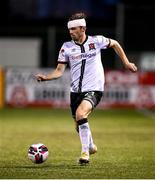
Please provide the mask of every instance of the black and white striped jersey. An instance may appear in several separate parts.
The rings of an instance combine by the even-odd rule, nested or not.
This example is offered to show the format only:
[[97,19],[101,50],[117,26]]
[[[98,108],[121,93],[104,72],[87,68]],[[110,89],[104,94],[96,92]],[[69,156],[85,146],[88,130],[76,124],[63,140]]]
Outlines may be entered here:
[[70,67],[71,77],[71,92],[77,92],[98,91],[104,91],[104,81],[105,83],[104,75],[104,71],[101,60],[101,49],[105,49],[109,46],[110,42],[110,39],[100,35],[96,35],[98,36],[87,36],[86,40],[81,44],[78,44],[73,41],[65,42],[62,46],[59,53],[58,59],[58,63],[68,63]]

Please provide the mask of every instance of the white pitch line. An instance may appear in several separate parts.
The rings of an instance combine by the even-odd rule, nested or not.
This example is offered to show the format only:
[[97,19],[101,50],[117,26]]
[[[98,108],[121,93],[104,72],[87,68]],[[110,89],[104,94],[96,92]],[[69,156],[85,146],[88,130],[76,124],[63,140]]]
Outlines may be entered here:
[[144,115],[145,116],[155,120],[155,113],[150,110],[145,108],[140,108],[142,109],[137,109],[137,113],[138,112]]

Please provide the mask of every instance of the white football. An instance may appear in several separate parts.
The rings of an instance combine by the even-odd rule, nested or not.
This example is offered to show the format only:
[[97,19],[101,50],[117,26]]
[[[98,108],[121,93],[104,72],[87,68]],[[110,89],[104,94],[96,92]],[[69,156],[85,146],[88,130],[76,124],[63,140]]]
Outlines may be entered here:
[[48,154],[48,149],[44,144],[40,143],[36,144],[33,144],[29,147],[28,152],[28,158],[34,163],[38,164],[42,163],[47,160],[48,156],[49,152]]

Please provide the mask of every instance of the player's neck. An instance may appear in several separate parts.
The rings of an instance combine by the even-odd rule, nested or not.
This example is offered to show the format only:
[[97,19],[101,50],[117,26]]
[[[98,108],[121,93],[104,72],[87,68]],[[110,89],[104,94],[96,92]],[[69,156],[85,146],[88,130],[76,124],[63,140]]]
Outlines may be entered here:
[[84,35],[79,38],[80,39],[76,41],[76,43],[80,44],[84,44],[83,43],[86,39],[87,37],[85,33]]

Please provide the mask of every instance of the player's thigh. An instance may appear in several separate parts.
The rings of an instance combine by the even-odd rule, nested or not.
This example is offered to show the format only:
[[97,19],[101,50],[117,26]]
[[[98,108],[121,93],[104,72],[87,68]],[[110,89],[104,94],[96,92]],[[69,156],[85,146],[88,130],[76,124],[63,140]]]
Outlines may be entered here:
[[82,100],[81,104],[79,105],[76,112],[76,116],[81,116],[85,118],[90,114],[93,108],[92,104],[88,101],[86,100]]
[[91,92],[86,92],[83,97],[83,99],[79,106],[78,107],[76,113],[76,120],[80,118],[87,118],[87,117],[93,109],[97,106],[101,99],[103,94],[103,92],[97,91],[89,91]]

